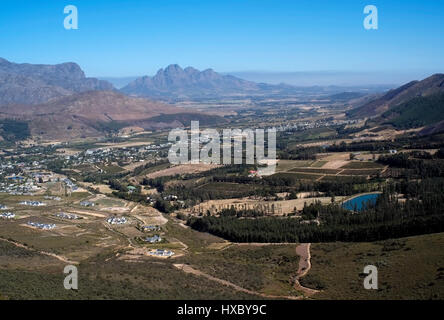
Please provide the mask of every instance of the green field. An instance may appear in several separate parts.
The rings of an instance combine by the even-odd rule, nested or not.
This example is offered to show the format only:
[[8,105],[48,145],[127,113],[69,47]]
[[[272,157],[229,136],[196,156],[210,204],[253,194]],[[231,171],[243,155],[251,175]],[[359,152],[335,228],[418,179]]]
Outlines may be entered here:
[[366,162],[362,161],[358,162],[357,161],[353,161],[340,168],[345,169],[368,169],[381,168],[385,167],[381,164],[374,162]]
[[296,160],[279,160],[278,164],[276,168],[276,172],[283,172],[288,171],[294,168],[307,167],[312,166],[310,165],[314,164],[314,161]]
[[310,166],[313,167],[319,168],[325,165],[328,161],[324,161],[320,160],[315,162]]
[[365,175],[363,176],[372,175],[376,175],[382,171],[379,169],[347,169],[341,172],[342,175]]
[[318,168],[320,169],[314,168],[296,168],[289,171],[291,172],[295,172],[310,173],[327,174],[334,175],[340,172],[342,170],[338,169],[324,169]]
[[304,180],[308,180],[313,181],[311,180],[316,180],[322,177],[322,174],[314,174],[306,173],[292,172],[288,172],[287,174],[294,178]]
[[343,176],[339,175],[335,176],[331,176],[325,175],[327,176],[322,177],[321,181],[325,181],[338,182],[348,183],[357,182],[362,183],[366,181],[365,177],[361,176]]

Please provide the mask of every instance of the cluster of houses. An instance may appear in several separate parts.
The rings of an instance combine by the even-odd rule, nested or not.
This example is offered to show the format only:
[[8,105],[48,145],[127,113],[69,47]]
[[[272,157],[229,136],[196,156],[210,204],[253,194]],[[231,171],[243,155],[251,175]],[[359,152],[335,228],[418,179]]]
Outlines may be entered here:
[[361,120],[346,120],[330,119],[332,120],[321,119],[321,120],[292,123],[284,124],[273,128],[278,132],[286,132],[301,131],[311,129],[324,127],[328,127],[342,125],[346,125],[357,124]]
[[148,254],[153,256],[164,257],[170,257],[174,255],[175,253],[169,250],[159,249],[155,249],[157,250],[152,250],[148,251]]
[[[35,192],[41,189],[38,184],[43,173],[36,173],[35,169],[41,169],[47,165],[43,164],[46,163],[47,159],[43,159],[39,161],[22,162],[11,160],[5,164],[0,165],[0,176],[4,177],[0,183],[0,192],[4,192],[13,195],[31,195]],[[52,175],[50,172],[44,174],[48,176]],[[48,180],[48,177],[45,179]]]
[[[66,164],[75,166],[87,164],[100,163],[115,163],[122,162],[126,163],[141,162],[146,160],[148,155],[170,146],[170,141],[168,143],[138,147],[109,148],[89,149],[74,155],[67,155],[64,157]],[[99,169],[100,172],[103,172],[103,169]]]
[[27,201],[22,201],[18,204],[22,205],[38,207],[40,206],[44,206],[47,204],[40,201],[31,201],[25,200]]
[[160,231],[160,227],[156,225],[145,225],[141,227],[141,229],[143,232]]
[[[6,159],[2,159],[2,163],[0,166],[0,192],[5,192],[16,195],[31,194],[36,191],[41,189],[40,184],[50,181],[60,181],[60,178],[48,169],[48,164],[53,162],[54,159],[59,159],[59,156],[53,154],[54,150],[53,147],[32,146],[29,147],[12,151],[8,151],[9,155],[18,156],[20,160],[16,161],[13,157]],[[38,155],[39,157],[38,161],[34,160],[25,160],[27,159],[26,155]]]
[[0,213],[0,218],[7,219],[11,219],[15,218],[16,215],[14,213],[10,212],[2,212],[4,213]]
[[55,216],[61,218],[71,220],[78,220],[82,218],[75,214],[64,213],[66,212],[61,212],[56,214],[55,215]]
[[64,178],[66,179],[63,179],[63,181],[68,188],[72,191],[74,191],[78,190],[78,186],[69,179],[68,178]]
[[95,203],[90,201],[88,201],[84,200],[86,201],[81,201],[80,204],[81,206],[88,207],[94,207],[95,205]]
[[117,225],[126,224],[128,220],[124,217],[110,217],[112,218],[108,218],[107,221],[109,224],[114,225],[119,224]]
[[42,183],[52,181],[53,177],[53,174],[50,172],[32,172],[31,175],[35,182]]
[[12,176],[7,178],[2,182],[0,182],[0,193],[7,193],[10,195],[32,195],[40,189],[31,179],[26,179],[21,176]]
[[146,150],[149,151],[154,151],[166,148],[171,146],[172,144],[171,142],[167,142],[167,143],[156,145],[149,145],[143,148]]
[[61,201],[62,199],[60,197],[54,196],[45,196],[44,199],[48,200]]
[[55,228],[57,226],[54,224],[48,224],[33,222],[29,221],[27,224],[30,226],[38,228],[44,230],[51,230]]
[[150,244],[161,242],[162,240],[162,239],[159,235],[155,235],[151,237],[146,237],[145,240],[147,242],[152,243]]
[[1,165],[0,166],[0,192],[7,193],[11,195],[24,195],[31,196],[44,188],[41,183],[52,182],[65,182],[69,193],[78,190],[77,185],[63,176],[53,173],[48,167],[48,163],[51,163],[55,159],[60,159],[60,156],[52,154],[53,150],[46,148],[32,147],[25,150],[26,151],[21,150],[19,155],[28,154],[39,155],[40,157],[38,161],[17,161],[11,160]]

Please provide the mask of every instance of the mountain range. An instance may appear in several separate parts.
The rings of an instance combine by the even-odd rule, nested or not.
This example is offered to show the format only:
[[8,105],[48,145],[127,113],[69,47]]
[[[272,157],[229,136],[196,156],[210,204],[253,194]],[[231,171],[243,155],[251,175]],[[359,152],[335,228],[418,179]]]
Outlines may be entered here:
[[[376,93],[384,91],[391,87],[387,85],[353,86],[296,86],[283,83],[276,84],[262,83],[255,82],[242,79],[233,75],[218,73],[211,69],[200,71],[192,67],[187,67],[183,70],[178,64],[173,64],[164,69],[160,69],[153,77],[145,76],[134,79],[128,84],[119,90],[127,95],[151,98],[157,100],[172,102],[187,100],[195,100],[219,98],[250,96],[266,96],[271,97],[276,96],[280,97],[285,96],[311,96],[330,95],[343,92],[344,90],[351,91],[356,91],[360,94]],[[116,84],[121,82],[112,79]]]
[[32,64],[25,63],[21,64],[11,62],[7,60],[0,58],[0,105],[19,104],[38,104],[47,101],[51,99],[78,93],[95,90],[114,90],[114,87],[108,82],[92,78],[87,78],[81,68],[75,63],[70,62],[54,65]]
[[240,79],[230,75],[222,75],[211,69],[200,71],[194,68],[190,67],[183,69],[178,64],[173,64],[164,69],[160,69],[154,77],[145,76],[138,78],[121,89],[121,92],[130,95],[142,97],[148,97],[156,99],[183,99],[209,96],[232,95],[258,92],[263,89],[265,85],[263,85]]
[[63,140],[76,138],[102,136],[108,133],[114,133],[124,128],[135,128],[141,130],[148,130],[183,127],[190,123],[190,119],[200,120],[202,124],[226,122],[223,118],[217,116],[204,114],[165,104],[140,98],[129,97],[117,92],[109,91],[89,91],[53,99],[45,103],[36,105],[13,105],[5,106],[0,109],[0,119],[6,119],[28,123],[31,136],[37,136],[47,139]]
[[[200,120],[202,125],[226,122],[222,117],[177,107],[163,103],[142,98],[130,97],[118,92],[109,82],[91,78],[87,78],[81,68],[75,63],[67,63],[52,65],[18,64],[0,58],[0,139],[6,136],[14,141],[14,135],[10,135],[5,128],[16,128],[28,131],[31,136],[47,139],[65,140],[75,138],[95,136],[103,136],[110,133],[115,133],[124,128],[134,128],[138,130],[147,130],[182,127],[188,125],[191,119]],[[16,136],[23,137],[18,131]]]
[[[100,136],[129,127],[136,127],[141,130],[179,127],[189,124],[191,119],[199,120],[204,124],[217,124],[225,122],[224,118],[149,100],[147,98],[159,101],[173,101],[182,99],[226,97],[248,95],[298,94],[316,92],[318,96],[328,94],[325,99],[354,106],[346,115],[351,118],[371,118],[375,124],[390,124],[401,129],[433,125],[444,120],[444,74],[436,74],[421,81],[413,81],[383,94],[366,90],[355,92],[350,91],[342,92],[337,88],[312,87],[304,89],[283,84],[273,85],[252,82],[229,75],[222,75],[210,69],[202,71],[189,67],[183,69],[177,65],[171,65],[164,69],[159,70],[155,76],[137,78],[119,91],[108,82],[94,78],[88,78],[77,64],[71,62],[54,65],[17,64],[0,58],[0,136],[4,136],[5,128],[28,126],[31,135],[52,139],[67,139],[85,136]],[[443,127],[442,123],[426,129],[424,132],[435,132]]]

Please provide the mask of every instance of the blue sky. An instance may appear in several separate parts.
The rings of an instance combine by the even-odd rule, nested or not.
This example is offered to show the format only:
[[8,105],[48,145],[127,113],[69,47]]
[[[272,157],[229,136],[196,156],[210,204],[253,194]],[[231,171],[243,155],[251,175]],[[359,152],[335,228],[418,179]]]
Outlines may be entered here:
[[[444,72],[444,0],[376,0],[341,0],[337,1],[307,0],[294,1],[280,0],[146,0],[142,1],[86,0],[54,0],[38,1],[16,0],[0,0],[0,57],[16,62],[45,63],[57,63],[72,61],[79,63],[88,76],[127,76],[152,74],[160,68],[172,63],[204,69],[211,68],[221,72],[261,70],[277,72],[298,71],[350,71],[430,73]],[[70,4],[76,5],[79,11],[79,30],[65,30],[63,26],[63,7]],[[365,30],[363,26],[364,7],[369,4],[377,5],[379,13],[379,30]]]

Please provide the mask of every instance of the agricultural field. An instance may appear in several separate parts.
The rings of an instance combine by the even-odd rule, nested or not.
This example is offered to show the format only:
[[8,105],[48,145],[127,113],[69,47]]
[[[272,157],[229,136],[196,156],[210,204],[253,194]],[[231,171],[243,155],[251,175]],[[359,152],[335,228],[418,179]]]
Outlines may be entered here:
[[384,167],[384,166],[378,163],[374,162],[352,161],[341,167],[343,169],[380,169]]
[[351,156],[343,153],[342,153],[336,153],[336,154],[321,156],[323,160],[313,161],[291,160],[279,160],[276,172],[282,174],[292,174],[294,178],[312,181],[334,181],[335,177],[337,177],[339,181],[353,181],[353,176],[364,177],[376,176],[382,173],[385,168],[382,164],[372,161],[352,161],[344,160]]
[[294,160],[279,160],[277,165],[276,172],[286,172],[296,168],[297,168],[309,167],[317,162],[314,161]]
[[213,169],[219,167],[218,165],[202,164],[187,164],[185,165],[179,165],[168,168],[162,169],[157,167],[155,172],[147,173],[146,177],[151,179],[155,178],[171,176],[198,173],[208,171]]
[[[189,214],[206,214],[208,211],[212,214],[218,214],[221,210],[234,208],[237,210],[253,210],[264,213],[266,215],[280,216],[284,215],[288,215],[296,212],[302,210],[305,205],[309,205],[318,202],[325,204],[331,203],[331,197],[313,196],[309,194],[301,194],[301,198],[289,200],[267,201],[263,201],[255,199],[244,198],[240,198],[220,200],[211,200],[185,210],[180,211]],[[336,201],[341,201],[346,198],[341,196],[335,198]]]

